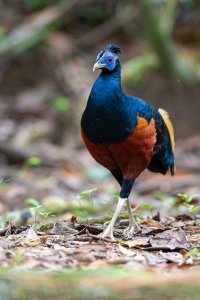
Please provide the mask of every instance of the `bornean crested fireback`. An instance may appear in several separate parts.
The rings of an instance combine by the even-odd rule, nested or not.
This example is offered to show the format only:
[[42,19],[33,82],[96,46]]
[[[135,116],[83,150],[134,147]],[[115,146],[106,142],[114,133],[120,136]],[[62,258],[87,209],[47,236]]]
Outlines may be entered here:
[[133,96],[126,95],[123,91],[121,85],[121,64],[118,55],[121,51],[119,46],[114,44],[109,44],[106,49],[98,54],[94,65],[93,70],[100,69],[101,71],[91,90],[87,104],[81,120],[81,129],[82,137],[88,150],[95,160],[109,170],[118,182],[121,188],[118,203],[111,221],[102,234],[102,238],[108,238],[114,241],[113,229],[117,218],[124,204],[127,204],[129,216],[129,224],[128,231],[133,232],[137,225],[132,215],[129,196],[135,180],[143,170],[148,169],[153,172],[158,172],[164,174],[169,170],[173,176],[174,172],[174,130],[168,114],[165,110],[155,108],[143,100]]

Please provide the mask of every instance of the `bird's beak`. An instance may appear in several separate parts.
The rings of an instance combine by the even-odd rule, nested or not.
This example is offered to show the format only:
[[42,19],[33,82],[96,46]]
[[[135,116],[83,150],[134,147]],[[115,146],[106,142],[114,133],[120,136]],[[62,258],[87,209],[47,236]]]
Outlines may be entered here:
[[93,68],[93,72],[97,69],[101,69],[106,67],[106,64],[103,64],[97,61],[94,65]]

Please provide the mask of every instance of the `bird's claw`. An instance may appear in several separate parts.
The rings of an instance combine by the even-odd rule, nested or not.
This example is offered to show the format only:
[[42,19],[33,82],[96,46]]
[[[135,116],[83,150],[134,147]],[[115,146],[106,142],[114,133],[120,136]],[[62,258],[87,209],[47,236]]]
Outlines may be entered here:
[[109,226],[102,232],[104,233],[101,233],[101,238],[104,239],[108,239],[112,241],[116,241],[115,240],[113,233],[113,229]]
[[129,237],[130,237],[136,234],[137,231],[136,226],[132,225],[133,226],[129,226],[124,230],[124,234]]
[[124,231],[124,233],[129,233],[134,234],[136,230],[135,231],[136,227],[134,225],[130,226],[130,224]]
[[136,223],[135,224],[129,225],[124,231],[125,234],[129,236],[131,235],[131,236],[136,234],[137,233],[141,231],[141,230],[140,226]]

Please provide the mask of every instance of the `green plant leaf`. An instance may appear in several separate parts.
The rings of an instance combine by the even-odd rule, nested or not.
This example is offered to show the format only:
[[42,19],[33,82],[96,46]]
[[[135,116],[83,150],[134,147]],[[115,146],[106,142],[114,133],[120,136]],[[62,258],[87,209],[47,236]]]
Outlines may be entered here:
[[113,196],[115,200],[116,198],[118,201],[119,197],[119,193],[115,193]]
[[199,249],[195,247],[195,248],[190,249],[189,252],[191,254],[196,254],[200,252],[200,250]]
[[187,207],[188,211],[191,213],[195,213],[199,211],[199,207],[192,205],[188,204]]
[[38,214],[43,217],[46,218],[50,216],[52,216],[53,218],[54,214],[53,216],[51,211],[40,211]]
[[94,189],[89,189],[85,190],[78,194],[76,196],[77,199],[88,198],[92,195],[90,194],[97,190],[97,188],[92,188]]
[[141,209],[150,211],[154,209],[154,206],[150,205],[152,204],[146,203],[142,203],[139,208]]
[[53,103],[52,104],[55,111],[61,116],[65,115],[65,113],[69,110],[70,106],[70,101],[68,97],[64,96],[57,96],[53,99]]
[[177,196],[177,198],[183,201],[188,202],[188,195],[186,194],[178,193]]
[[39,157],[33,156],[31,157],[30,157],[25,161],[25,165],[29,166],[30,167],[37,167],[41,165],[42,161]]
[[6,34],[6,28],[2,25],[0,25],[0,40],[4,38]]
[[39,201],[33,198],[28,198],[25,200],[25,204],[26,204],[33,207],[37,208],[37,209],[42,207]]

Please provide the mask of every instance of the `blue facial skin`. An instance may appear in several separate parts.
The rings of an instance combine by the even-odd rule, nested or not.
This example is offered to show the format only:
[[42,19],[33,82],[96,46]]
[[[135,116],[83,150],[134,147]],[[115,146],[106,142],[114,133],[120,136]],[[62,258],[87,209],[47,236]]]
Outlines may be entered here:
[[98,55],[96,61],[101,64],[105,64],[106,65],[105,69],[108,71],[113,71],[118,63],[118,56],[115,54],[109,51],[101,51]]

